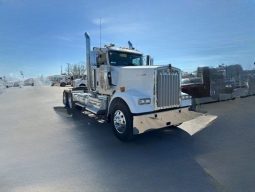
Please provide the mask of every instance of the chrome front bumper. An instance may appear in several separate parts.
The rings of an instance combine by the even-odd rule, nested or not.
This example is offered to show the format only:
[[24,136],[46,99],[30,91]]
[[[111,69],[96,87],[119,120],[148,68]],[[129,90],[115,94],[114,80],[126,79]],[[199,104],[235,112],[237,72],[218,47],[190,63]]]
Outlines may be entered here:
[[202,113],[194,112],[195,111],[190,111],[188,107],[177,109],[167,111],[152,113],[151,114],[139,115],[133,117],[133,134],[139,134],[147,131],[150,130],[162,128],[174,125],[175,126],[177,126],[184,122],[191,120],[203,115]]

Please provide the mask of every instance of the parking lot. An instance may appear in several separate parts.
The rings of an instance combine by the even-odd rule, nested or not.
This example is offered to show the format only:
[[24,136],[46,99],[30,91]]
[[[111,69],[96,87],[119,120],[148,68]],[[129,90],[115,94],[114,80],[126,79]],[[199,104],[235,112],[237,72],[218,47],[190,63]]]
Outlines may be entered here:
[[0,191],[11,191],[15,192],[26,191],[131,191],[184,191],[254,191],[255,165],[255,111],[254,106],[255,96],[201,106],[203,110],[207,110],[209,114],[218,115],[217,119],[205,129],[192,136],[175,127],[168,128],[139,135],[134,141],[125,144],[114,137],[110,124],[100,123],[76,111],[73,115],[68,114],[62,103],[62,94],[63,88],[55,87],[42,87],[27,87],[6,89],[0,96]]

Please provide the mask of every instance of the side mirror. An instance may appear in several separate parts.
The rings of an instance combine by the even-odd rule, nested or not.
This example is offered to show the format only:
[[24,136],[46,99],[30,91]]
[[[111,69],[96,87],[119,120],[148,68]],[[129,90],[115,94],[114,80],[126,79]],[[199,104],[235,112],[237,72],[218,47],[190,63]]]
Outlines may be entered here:
[[102,53],[104,54],[99,54],[97,57],[97,67],[101,66],[99,65],[104,65],[106,62],[106,54]]
[[101,54],[97,55],[96,60],[96,65],[98,69],[100,65],[99,62],[100,64],[100,59],[101,55],[99,55]]

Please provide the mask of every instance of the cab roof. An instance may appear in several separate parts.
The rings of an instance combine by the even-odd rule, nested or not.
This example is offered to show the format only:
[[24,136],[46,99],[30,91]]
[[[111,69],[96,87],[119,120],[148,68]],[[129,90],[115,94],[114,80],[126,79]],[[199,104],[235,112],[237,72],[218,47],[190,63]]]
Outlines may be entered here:
[[142,54],[140,51],[133,49],[118,47],[108,47],[108,50],[117,51],[122,51],[132,53],[138,54]]
[[105,46],[104,48],[100,48],[94,47],[93,50],[97,50],[101,49],[100,50],[105,52],[105,51],[109,50],[107,51],[116,51],[130,53],[138,54],[143,55],[143,53],[137,50],[133,49],[131,49],[123,47],[109,46]]

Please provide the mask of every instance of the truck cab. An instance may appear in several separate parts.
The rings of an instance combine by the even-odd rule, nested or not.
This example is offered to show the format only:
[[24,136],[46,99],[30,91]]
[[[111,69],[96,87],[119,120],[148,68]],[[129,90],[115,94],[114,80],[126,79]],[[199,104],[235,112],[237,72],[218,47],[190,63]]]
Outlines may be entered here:
[[[181,92],[181,71],[171,65],[162,66],[160,65],[148,65],[148,62],[144,63],[142,53],[134,49],[129,41],[129,48],[117,47],[112,44],[101,48],[90,48],[90,36],[85,32],[86,44],[86,55],[87,85],[86,90],[66,90],[63,94],[63,102],[66,107],[73,109],[76,105],[82,107],[83,110],[96,116],[103,117],[112,123],[113,130],[116,136],[122,140],[129,140],[135,135],[151,129],[155,129],[173,125],[178,125],[185,121],[189,120],[198,116],[198,113],[190,111],[187,105],[183,106],[183,96]],[[185,99],[190,99],[186,94]]]

